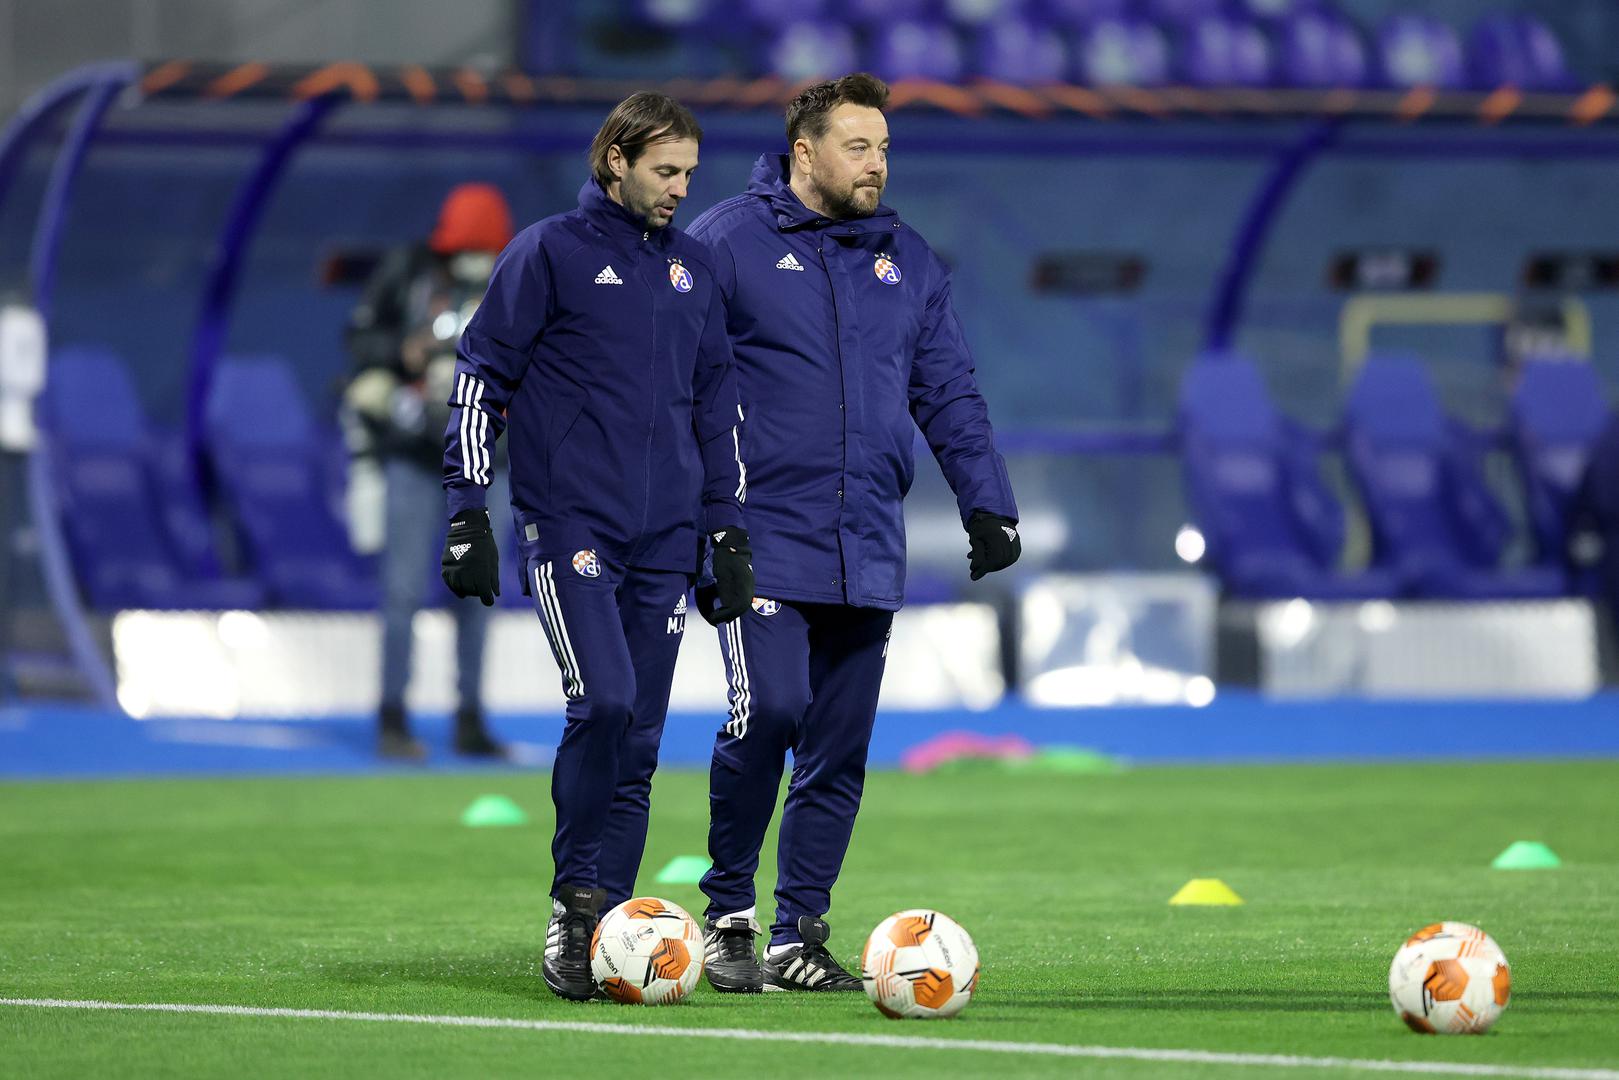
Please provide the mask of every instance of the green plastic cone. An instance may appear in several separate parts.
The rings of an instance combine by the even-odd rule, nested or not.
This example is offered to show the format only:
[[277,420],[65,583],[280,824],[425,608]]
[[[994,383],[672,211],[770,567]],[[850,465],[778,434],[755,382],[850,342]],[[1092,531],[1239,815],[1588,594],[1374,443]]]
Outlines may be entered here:
[[480,796],[462,813],[461,822],[465,827],[480,827],[516,826],[528,823],[528,815],[514,802],[504,795],[493,794]]
[[1557,868],[1561,865],[1561,860],[1546,844],[1536,841],[1519,840],[1512,843],[1491,863],[1494,869],[1524,870]]
[[662,884],[698,884],[712,864],[706,857],[695,855],[681,855],[675,857],[659,871],[655,878],[656,882]]

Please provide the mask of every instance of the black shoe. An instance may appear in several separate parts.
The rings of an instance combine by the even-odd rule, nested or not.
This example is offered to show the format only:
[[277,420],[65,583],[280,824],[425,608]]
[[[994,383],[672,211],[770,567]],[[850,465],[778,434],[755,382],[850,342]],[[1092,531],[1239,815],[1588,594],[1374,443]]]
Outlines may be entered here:
[[428,755],[425,747],[406,731],[392,729],[384,727],[380,732],[377,745],[378,756],[388,760],[411,762],[420,762],[425,760]]
[[762,930],[752,917],[733,915],[706,922],[704,940],[705,951],[704,971],[711,987],[721,993],[758,993],[764,989],[764,972],[754,948],[754,939]]
[[560,997],[578,1001],[590,1000],[596,990],[596,983],[591,970],[591,942],[598,920],[598,914],[605,899],[605,890],[574,886],[562,886],[553,908],[542,967],[543,978],[549,988]]
[[509,754],[506,746],[491,737],[480,722],[475,725],[467,725],[460,723],[458,718],[453,746],[456,753],[464,756],[479,757],[498,760],[507,758]]
[[825,920],[803,915],[797,922],[802,944],[767,956],[763,964],[764,989],[771,991],[862,991],[862,981],[845,970],[824,946],[831,932]]

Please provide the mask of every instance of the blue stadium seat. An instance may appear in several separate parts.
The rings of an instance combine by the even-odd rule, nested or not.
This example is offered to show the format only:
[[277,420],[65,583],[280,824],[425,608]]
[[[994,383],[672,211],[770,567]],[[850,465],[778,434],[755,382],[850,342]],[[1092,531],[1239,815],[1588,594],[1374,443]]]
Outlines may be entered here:
[[1209,87],[1262,87],[1271,84],[1273,68],[1271,49],[1264,35],[1255,23],[1245,20],[1212,16],[1188,22],[1178,35],[1175,53],[1175,67],[1179,79],[1189,85]]
[[1072,76],[1075,82],[1084,85],[1105,87],[1110,86],[1151,87],[1163,85],[1171,80],[1170,50],[1167,38],[1155,24],[1137,20],[1108,18],[1100,20],[1077,33],[1073,40]]
[[742,0],[733,7],[747,20],[762,26],[784,26],[794,22],[817,19],[828,14],[829,0]]
[[329,439],[317,427],[287,364],[278,358],[236,359],[225,360],[216,372],[207,405],[207,443],[216,478],[231,507],[256,572],[276,603],[292,607],[352,610],[375,608],[379,596],[371,565],[353,553],[333,506],[328,475]]
[[1302,88],[1360,87],[1367,82],[1367,63],[1365,50],[1357,30],[1349,20],[1334,12],[1322,10],[1305,10],[1282,18],[1275,25],[1277,81],[1283,85]]
[[1140,0],[1136,8],[1143,16],[1166,25],[1188,25],[1212,17],[1223,16],[1227,11],[1225,0]]
[[765,50],[768,60],[766,73],[792,82],[837,77],[856,68],[858,54],[854,36],[848,27],[837,23],[804,21],[791,24],[779,30]]
[[116,354],[96,348],[64,348],[52,356],[38,414],[47,439],[53,494],[76,574],[88,603],[100,610],[131,608],[186,609],[256,608],[264,602],[264,592],[255,582],[223,576],[213,549],[206,518],[186,519],[187,499],[197,504],[188,473],[165,477],[158,463],[153,436],[123,361]]
[[1466,81],[1466,69],[1460,37],[1449,24],[1430,16],[1406,13],[1390,16],[1379,25],[1375,36],[1374,55],[1378,78],[1385,86],[1402,89],[1421,87],[1452,89],[1462,87]]
[[1483,90],[1507,84],[1526,91],[1560,92],[1576,89],[1579,82],[1568,69],[1560,42],[1552,30],[1533,16],[1522,14],[1502,14],[1487,17],[1476,23],[1469,37],[1469,68],[1474,84]]
[[1308,435],[1277,412],[1255,367],[1249,359],[1230,354],[1209,354],[1193,364],[1182,381],[1178,413],[1185,489],[1193,520],[1205,538],[1207,560],[1231,595],[1247,598],[1363,599],[1393,596],[1396,584],[1392,574],[1375,570],[1349,576],[1335,570],[1344,539],[1343,511],[1320,477],[1317,452]]
[[832,14],[858,26],[875,26],[890,22],[927,18],[934,10],[933,0],[841,0]]
[[1028,14],[1031,0],[940,0],[941,14],[952,23],[962,28],[977,28],[1018,19]]
[[1536,542],[1538,561],[1548,565],[1564,565],[1571,514],[1594,447],[1613,416],[1602,382],[1590,363],[1574,358],[1538,358],[1526,362],[1511,401],[1511,429],[1531,528]]
[[1132,6],[1130,0],[1042,0],[1037,10],[1039,14],[1058,27],[1069,29],[1083,29],[1100,20],[1124,18],[1130,14]]
[[870,36],[868,63],[873,72],[890,81],[913,79],[953,83],[962,80],[965,70],[962,45],[954,30],[946,23],[928,20],[903,20],[875,28]]
[[1422,596],[1459,599],[1550,597],[1566,593],[1566,576],[1558,567],[1529,566],[1507,570],[1497,568],[1513,530],[1508,517],[1487,486],[1471,437],[1447,418],[1431,380],[1419,362],[1409,356],[1374,356],[1367,358],[1350,393],[1344,415],[1347,463],[1367,513],[1372,535],[1372,565],[1394,573],[1408,590]]
[[1068,76],[1068,54],[1061,35],[1047,24],[1014,18],[990,24],[977,31],[973,44],[973,70],[980,77],[1018,85],[1036,85],[1064,82]]

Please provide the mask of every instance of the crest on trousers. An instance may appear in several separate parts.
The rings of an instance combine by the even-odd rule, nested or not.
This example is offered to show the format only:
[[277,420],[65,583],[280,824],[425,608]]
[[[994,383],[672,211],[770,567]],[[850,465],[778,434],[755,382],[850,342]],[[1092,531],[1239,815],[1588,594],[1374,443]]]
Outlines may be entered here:
[[686,293],[691,292],[694,282],[692,274],[679,260],[671,260],[669,272],[670,283],[677,292]]
[[754,610],[763,617],[771,617],[779,611],[781,605],[777,600],[755,597],[751,602]]
[[900,269],[889,257],[881,255],[876,258],[874,265],[874,272],[879,281],[889,285],[896,285],[901,281],[902,277]]
[[601,569],[598,557],[594,549],[585,549],[575,553],[572,558],[573,569],[582,577],[593,578],[600,576]]

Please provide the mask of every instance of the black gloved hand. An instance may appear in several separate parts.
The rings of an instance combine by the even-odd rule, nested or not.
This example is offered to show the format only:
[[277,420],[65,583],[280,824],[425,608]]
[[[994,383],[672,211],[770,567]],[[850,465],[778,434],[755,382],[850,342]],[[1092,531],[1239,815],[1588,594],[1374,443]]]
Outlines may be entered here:
[[500,592],[498,551],[492,534],[488,511],[482,508],[469,508],[459,512],[452,518],[441,562],[441,574],[447,586],[458,597],[478,596],[485,606],[492,606]]
[[1021,553],[1021,541],[1013,520],[981,510],[972,512],[966,525],[970,541],[969,563],[971,580],[977,581],[989,573],[1005,569],[1017,561]]
[[710,538],[714,583],[697,587],[698,612],[712,627],[731,621],[745,614],[754,597],[754,576],[751,564],[751,544],[746,530],[737,526],[713,532]]

